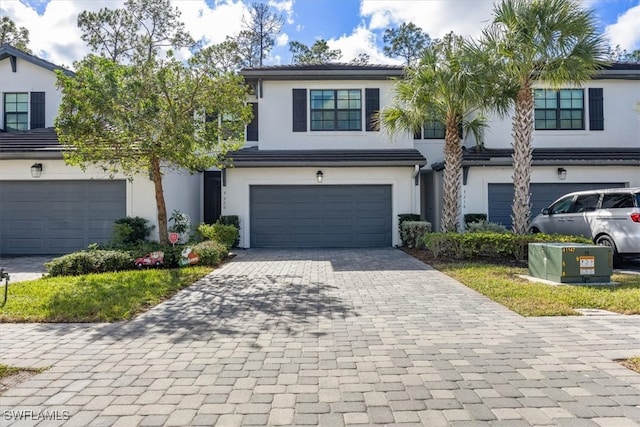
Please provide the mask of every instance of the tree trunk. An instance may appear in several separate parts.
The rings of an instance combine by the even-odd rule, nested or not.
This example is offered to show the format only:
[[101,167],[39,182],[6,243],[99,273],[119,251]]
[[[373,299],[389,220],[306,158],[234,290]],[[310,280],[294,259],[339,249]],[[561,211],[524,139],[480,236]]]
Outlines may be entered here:
[[151,168],[154,185],[157,210],[157,214],[159,237],[160,244],[169,245],[168,236],[168,225],[166,206],[164,196],[162,178],[160,163],[160,159],[154,156],[151,161]]
[[513,233],[521,235],[526,234],[530,216],[530,185],[532,162],[532,138],[534,114],[534,102],[532,89],[528,81],[521,88],[516,98],[515,111],[512,128],[513,132],[513,172],[514,196],[512,207],[512,227]]
[[460,196],[462,151],[458,129],[458,119],[456,115],[449,115],[446,120],[445,146],[444,149],[445,158],[444,181],[444,202],[441,223],[441,230],[444,232],[453,232],[458,231],[458,223]]

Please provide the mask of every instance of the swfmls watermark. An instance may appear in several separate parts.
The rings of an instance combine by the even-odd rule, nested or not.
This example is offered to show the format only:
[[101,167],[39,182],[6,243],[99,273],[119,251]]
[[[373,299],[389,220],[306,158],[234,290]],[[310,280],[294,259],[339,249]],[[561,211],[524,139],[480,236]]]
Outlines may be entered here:
[[65,421],[70,419],[70,412],[65,410],[5,410],[3,413],[4,420],[9,421]]

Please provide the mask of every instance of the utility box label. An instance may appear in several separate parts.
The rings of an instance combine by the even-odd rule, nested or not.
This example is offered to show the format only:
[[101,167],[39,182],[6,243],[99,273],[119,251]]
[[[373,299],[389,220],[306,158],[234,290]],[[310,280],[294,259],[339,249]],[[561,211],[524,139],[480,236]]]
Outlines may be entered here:
[[595,275],[595,256],[579,256],[579,263],[580,275]]

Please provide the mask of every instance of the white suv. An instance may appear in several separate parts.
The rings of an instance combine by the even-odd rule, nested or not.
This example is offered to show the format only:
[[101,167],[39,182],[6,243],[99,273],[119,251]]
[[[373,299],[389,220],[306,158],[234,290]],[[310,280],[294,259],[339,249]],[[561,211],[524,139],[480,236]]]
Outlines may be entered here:
[[540,232],[548,234],[580,235],[593,239],[594,243],[612,247],[614,255],[614,261],[619,261],[623,258],[640,256],[640,187],[595,190],[575,192],[562,196],[532,220],[529,226],[529,232],[535,233]]

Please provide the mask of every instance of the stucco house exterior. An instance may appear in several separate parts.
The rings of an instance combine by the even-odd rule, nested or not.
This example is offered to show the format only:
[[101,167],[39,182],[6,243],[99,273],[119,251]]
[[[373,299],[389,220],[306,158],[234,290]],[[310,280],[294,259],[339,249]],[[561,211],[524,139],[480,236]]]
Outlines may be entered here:
[[[616,63],[602,70],[591,80],[580,87],[567,86],[554,91],[540,81],[534,87],[535,107],[533,142],[533,164],[530,187],[532,210],[532,218],[561,195],[575,191],[598,188],[619,187],[632,187],[640,185],[640,70],[640,64]],[[511,118],[491,117],[485,136],[484,147],[478,150],[472,137],[462,142],[466,147],[463,162],[462,213],[486,213],[489,221],[511,226],[511,202],[513,197],[511,151]],[[438,225],[440,212],[437,200],[439,184],[442,178],[443,158],[433,147],[429,147],[430,168],[424,170],[422,214]],[[425,141],[416,141],[416,146],[425,154]]]
[[[394,79],[403,78],[403,69],[397,66],[338,64],[271,66],[245,69],[240,72],[252,89],[248,102],[253,106],[254,120],[247,126],[245,146],[230,155],[230,167],[193,174],[166,171],[164,183],[168,212],[176,208],[189,215],[194,223],[216,221],[220,215],[238,215],[241,228],[240,247],[353,247],[394,246],[400,244],[398,214],[418,213],[438,230],[442,203],[444,128],[433,122],[415,134],[390,135],[375,122],[376,113],[390,103],[394,94]],[[0,121],[0,253],[62,253],[86,247],[90,243],[109,240],[114,219],[126,216],[141,216],[157,227],[153,184],[145,172],[129,181],[120,175],[112,179],[100,170],[83,170],[65,165],[53,126],[61,95],[55,84],[55,69],[72,72],[6,45],[0,48]],[[564,193],[580,189],[640,185],[640,113],[635,107],[640,98],[640,64],[613,64],[582,87],[567,87],[554,92],[541,83],[535,86],[536,103],[532,182],[533,215]],[[463,183],[460,224],[465,213],[486,213],[490,221],[510,225],[512,183],[510,118],[491,117],[482,148],[470,136],[464,135]]]
[[222,172],[221,213],[239,215],[241,223],[240,247],[346,247],[391,246],[400,244],[397,214],[420,212],[419,170],[426,164],[426,159],[415,147],[410,135],[391,141],[375,122],[376,113],[391,100],[393,93],[393,77],[402,77],[402,68],[390,66],[359,66],[342,64],[280,66],[246,69],[240,72],[253,89],[254,121],[248,126],[246,147],[232,154],[233,166]]
[[[0,254],[59,254],[85,248],[91,243],[108,241],[111,236],[114,219],[126,216],[140,216],[149,220],[151,225],[157,225],[153,184],[145,173],[129,181],[122,175],[112,179],[100,169],[86,170],[65,165],[53,125],[61,99],[61,92],[57,89],[55,70],[73,72],[4,44],[0,50]],[[201,177],[178,173],[168,173],[165,177],[165,188],[168,210],[179,209],[199,221],[201,200]]]

